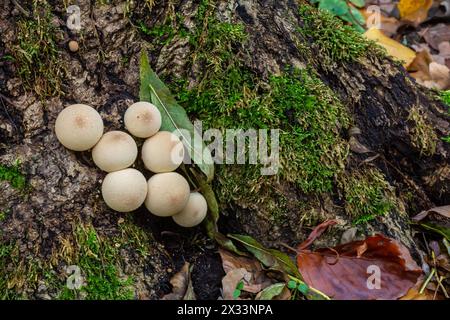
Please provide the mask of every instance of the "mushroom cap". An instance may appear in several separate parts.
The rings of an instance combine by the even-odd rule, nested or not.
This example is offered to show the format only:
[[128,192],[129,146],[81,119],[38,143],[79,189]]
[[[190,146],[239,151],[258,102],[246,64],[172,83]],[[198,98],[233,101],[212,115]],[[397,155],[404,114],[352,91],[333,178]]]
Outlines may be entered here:
[[179,225],[183,227],[193,227],[201,223],[206,216],[207,212],[207,203],[203,195],[197,192],[192,192],[186,205],[184,209],[180,212],[172,216],[173,220]]
[[71,150],[78,151],[84,151],[90,149],[98,142],[102,135],[104,127],[102,119],[99,113],[93,108],[87,105],[81,104],[75,104],[67,107],[60,112],[55,123],[55,132],[58,139],[62,145]]
[[184,148],[183,144],[175,134],[167,131],[160,131],[145,141],[142,147],[142,159],[146,168],[151,171],[157,173],[170,172],[175,170],[182,163],[184,156]]
[[129,168],[107,174],[102,184],[102,195],[105,203],[112,209],[119,212],[129,212],[137,209],[144,203],[147,193],[147,182],[143,174],[137,170],[132,168]]
[[153,175],[148,181],[148,193],[145,201],[145,205],[149,211],[155,215],[164,217],[171,216],[181,211],[186,205],[189,199],[190,191],[189,185],[186,179],[181,175],[175,172],[170,172],[168,173],[161,173]]
[[92,157],[95,164],[101,169],[107,172],[117,171],[128,167],[132,165],[136,159],[138,151],[136,143],[130,135],[124,132],[118,131],[110,131],[103,135],[99,142],[95,146],[92,151]]
[[140,138],[147,138],[156,134],[159,130],[161,126],[162,119],[161,114],[157,107],[152,104],[148,102],[138,102],[131,105],[126,111],[124,117],[124,121],[126,129],[133,135]]

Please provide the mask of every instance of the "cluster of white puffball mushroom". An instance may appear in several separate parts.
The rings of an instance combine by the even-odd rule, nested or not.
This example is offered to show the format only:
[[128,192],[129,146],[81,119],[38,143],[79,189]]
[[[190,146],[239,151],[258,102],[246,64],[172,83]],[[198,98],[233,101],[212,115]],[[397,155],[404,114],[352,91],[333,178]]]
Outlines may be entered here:
[[[183,176],[175,172],[184,158],[184,146],[180,139],[174,134],[168,131],[160,131],[162,119],[159,110],[153,104],[146,102],[138,102],[131,105],[126,111],[124,117],[125,126],[130,134],[122,131],[111,131],[103,134],[104,126],[100,114],[92,107],[82,104],[71,105],[62,110],[56,119],[55,128],[56,135],[61,144],[72,151],[85,151],[92,148],[92,157],[95,164],[102,170],[108,172],[102,183],[101,193],[105,202],[111,209],[120,212],[130,212],[135,210],[143,204],[154,215],[164,217],[172,216],[173,220],[179,225],[185,227],[192,227],[198,225],[205,218],[207,211],[207,204],[205,199],[199,192],[191,192],[189,184]],[[148,181],[140,171],[130,168],[134,163],[138,155],[138,147],[132,136],[145,139],[141,152],[141,157],[145,167],[150,171],[154,173]]]

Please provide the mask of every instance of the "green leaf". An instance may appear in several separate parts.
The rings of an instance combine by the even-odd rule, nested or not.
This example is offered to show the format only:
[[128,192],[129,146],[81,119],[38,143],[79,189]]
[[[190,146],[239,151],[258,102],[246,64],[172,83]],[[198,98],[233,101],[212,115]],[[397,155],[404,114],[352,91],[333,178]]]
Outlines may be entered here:
[[307,284],[305,283],[299,283],[297,288],[300,292],[306,296],[309,292],[309,288]]
[[190,168],[190,171],[184,171],[184,173],[193,177],[206,201],[208,206],[208,212],[207,216],[204,221],[207,233],[210,238],[215,240],[218,244],[224,248],[240,255],[246,256],[248,255],[237,249],[232,241],[218,231],[217,223],[219,218],[219,209],[217,201],[213,190],[210,184],[205,179],[204,175],[198,174],[195,168]]
[[[144,49],[141,53],[140,70],[140,100],[153,103],[159,110],[162,116],[162,121],[161,130],[173,132],[177,131],[183,139],[183,142],[187,148],[189,155],[193,161],[206,176],[208,182],[212,181],[214,174],[214,166],[211,154],[203,142],[199,134],[195,134],[195,130],[194,126],[189,119],[185,110],[177,102],[163,82],[159,79],[157,75],[151,68],[148,59],[147,54]],[[197,135],[197,139],[193,138]]]
[[244,288],[244,282],[243,281],[239,281],[239,282],[236,287],[236,289],[241,290]]
[[348,11],[348,7],[347,3],[343,0],[327,0],[325,1],[321,1],[319,5],[319,9],[325,10],[328,11],[334,15],[339,16],[343,15]]
[[296,289],[297,285],[297,282],[293,280],[290,280],[287,285],[289,289]]
[[258,294],[260,296],[256,299],[259,300],[271,300],[275,297],[281,294],[284,288],[285,288],[285,284],[283,283],[276,283],[267,287]]
[[444,238],[443,241],[443,243],[447,250],[447,252],[450,256],[450,244],[446,238]]
[[361,8],[365,6],[365,0],[350,0],[350,2],[356,6],[356,7]]
[[241,290],[237,289],[236,288],[233,292],[233,298],[236,299],[240,296],[241,292]]
[[445,227],[434,223],[428,222],[426,223],[419,223],[422,227],[430,231],[434,232],[443,236],[449,241],[450,241],[450,228]]
[[365,25],[365,19],[363,15],[356,8],[352,7],[351,6],[350,11],[339,17],[343,20],[351,23],[355,29],[361,33],[365,33],[365,29],[361,26]]
[[288,255],[284,253],[274,249],[268,249],[264,247],[252,237],[243,235],[231,234],[229,237],[242,243],[246,248],[250,252],[266,267],[275,270],[292,275],[302,280],[302,278],[297,268]]

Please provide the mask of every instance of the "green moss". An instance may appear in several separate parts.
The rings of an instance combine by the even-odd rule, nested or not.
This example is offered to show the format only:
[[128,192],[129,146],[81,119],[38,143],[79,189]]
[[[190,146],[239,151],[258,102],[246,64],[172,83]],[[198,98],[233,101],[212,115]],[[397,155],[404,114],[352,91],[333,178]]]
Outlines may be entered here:
[[0,246],[0,300],[4,300],[9,299],[7,300],[17,299],[21,297],[13,290],[11,290],[11,282],[10,284],[12,272],[9,272],[8,264],[14,257],[14,245],[1,243]]
[[[76,227],[73,238],[59,238],[59,248],[54,250],[51,257],[44,261],[32,256],[23,257],[19,254],[18,245],[0,242],[0,299],[28,299],[26,292],[36,292],[40,283],[44,283],[51,295],[63,300],[80,299],[111,299],[116,300],[133,299],[135,295],[134,288],[134,275],[125,275],[122,271],[124,267],[124,250],[132,256],[134,265],[145,267],[150,256],[149,245],[151,240],[144,230],[133,223],[130,218],[126,218],[120,225],[117,235],[108,237],[100,236],[91,225],[80,225]],[[73,265],[79,267],[83,281],[83,286],[79,289],[68,289],[67,284],[68,276],[65,267]]]
[[6,219],[7,215],[7,211],[0,211],[0,222],[4,221]]
[[71,290],[65,287],[60,295],[59,299],[70,299],[79,298],[78,294],[82,291],[85,295],[84,298],[90,300],[106,299],[121,300],[133,298],[134,293],[131,287],[133,280],[131,277],[120,278],[117,264],[119,255],[118,249],[113,242],[100,238],[94,228],[90,226],[82,227],[77,227],[76,236],[77,253],[74,264],[80,268],[86,284],[79,291]]
[[[448,91],[442,91],[440,95],[441,100],[450,107],[450,94],[450,90],[446,90]],[[449,115],[450,113],[450,108],[449,109]]]
[[0,181],[5,181],[9,182],[12,187],[17,189],[20,190],[24,190],[26,187],[26,180],[25,176],[21,173],[20,163],[17,161],[15,164],[11,165],[4,165],[0,164]]
[[[184,38],[189,36],[189,32],[187,28],[185,28],[183,24],[184,18],[181,13],[174,13],[173,11],[169,11],[165,17],[163,22],[157,23],[153,26],[149,26],[141,20],[137,20],[137,29],[143,34],[147,36],[152,37],[152,44],[159,46],[167,45],[169,43],[173,40],[175,36],[179,36]],[[150,5],[147,1],[147,5],[150,9],[153,4]]]
[[[348,151],[347,143],[340,138],[340,130],[349,126],[349,120],[345,109],[332,92],[314,73],[306,70],[288,69],[279,75],[274,75],[267,79],[260,78],[242,64],[238,55],[244,53],[241,49],[245,44],[247,36],[243,25],[217,21],[211,10],[215,8],[207,1],[203,1],[199,8],[197,31],[190,35],[190,42],[193,47],[191,64],[194,70],[200,65],[202,71],[195,84],[182,80],[170,79],[172,92],[177,93],[177,99],[192,117],[202,121],[204,131],[210,128],[220,129],[226,137],[225,129],[280,129],[280,159],[282,167],[278,176],[261,176],[259,165],[225,165],[217,167],[216,188],[220,203],[226,203],[233,199],[244,205],[248,203],[254,204],[262,200],[269,201],[262,193],[272,196],[274,192],[272,185],[275,180],[281,178],[295,184],[304,192],[323,192],[332,190],[333,178],[343,170]],[[281,202],[275,202],[274,207],[282,208],[286,207]]]
[[333,62],[348,62],[353,61],[367,54],[367,51],[375,49],[380,52],[374,45],[351,27],[345,24],[340,20],[328,12],[317,9],[307,5],[300,7],[300,14],[304,23],[302,27],[298,29],[305,39],[309,41],[314,51],[319,52],[321,57],[327,59],[321,63],[329,64]]
[[356,170],[351,173],[340,178],[340,187],[344,193],[345,207],[346,213],[353,218],[354,224],[364,223],[382,215],[386,215],[391,210],[396,207],[396,197],[393,189],[386,180],[382,172],[374,168]]
[[[444,103],[448,105],[449,108],[448,109],[447,113],[450,117],[450,90],[446,90],[448,91],[442,91],[440,94],[440,98]],[[446,142],[449,143],[450,143],[450,134],[449,136],[443,137],[441,139]]]
[[411,140],[413,145],[420,150],[421,155],[430,156],[434,154],[436,150],[437,140],[437,136],[431,124],[425,119],[423,114],[418,107],[411,108],[408,120],[413,122],[413,128],[410,134]]
[[49,4],[44,0],[33,0],[33,12],[32,17],[22,19],[17,22],[17,43],[10,49],[13,55],[16,63],[18,72],[26,88],[34,90],[40,97],[52,96],[60,94],[61,90],[61,80],[64,73],[64,69],[61,62],[57,44],[62,37],[62,33],[52,22],[52,16]]

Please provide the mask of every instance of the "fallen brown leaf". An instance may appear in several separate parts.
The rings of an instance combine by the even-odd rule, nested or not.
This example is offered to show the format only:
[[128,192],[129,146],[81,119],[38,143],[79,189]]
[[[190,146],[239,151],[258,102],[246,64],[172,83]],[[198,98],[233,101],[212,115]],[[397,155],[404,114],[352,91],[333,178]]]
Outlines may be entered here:
[[[390,37],[397,33],[397,29],[404,24],[400,21],[393,17],[387,17],[382,14],[380,16],[374,15],[372,11],[367,11],[367,7],[366,9],[359,10],[366,19],[366,25],[369,27],[378,24],[377,28],[383,32],[386,35]],[[379,22],[377,20],[379,16]]]
[[421,212],[412,218],[412,220],[417,222],[422,220],[427,217],[430,213],[434,213],[438,214],[442,216],[450,219],[450,205],[445,206],[435,207],[434,208],[424,211]]
[[251,275],[247,270],[243,268],[238,268],[240,269],[234,269],[230,271],[226,274],[222,280],[223,295],[223,299],[226,300],[233,300],[235,299],[233,295],[234,292],[239,282],[245,278],[245,277],[249,278]]
[[398,7],[400,16],[403,20],[411,22],[415,25],[417,25],[426,20],[428,16],[428,12],[434,2],[431,0],[400,0]]
[[190,275],[190,266],[188,262],[186,262],[180,271],[171,278],[170,282],[173,288],[171,293],[167,294],[163,296],[162,300],[194,300],[196,299],[191,280]]
[[238,283],[242,280],[244,284],[243,291],[253,293],[257,293],[273,283],[266,275],[259,262],[253,259],[235,255],[230,252],[223,249],[219,249],[219,253],[221,257],[223,268],[226,274],[222,280],[223,292],[223,299],[233,299],[233,293]]
[[[307,284],[323,292],[334,299],[397,299],[405,295],[409,289],[415,285],[422,271],[412,258],[408,250],[399,242],[381,235],[376,235],[361,241],[357,241],[331,248],[325,248],[314,251],[302,250],[298,252],[297,261],[299,270]],[[368,286],[375,275],[373,270],[378,270],[380,278],[379,288]]]
[[416,55],[414,51],[409,48],[390,38],[383,34],[379,29],[372,28],[364,33],[365,37],[376,42],[380,45],[385,48],[388,54],[401,61],[403,61],[403,66],[406,68],[411,64],[414,59]]
[[337,224],[337,220],[326,220],[326,221],[322,223],[315,227],[306,240],[298,246],[297,250],[303,250],[308,248],[317,238],[321,236],[326,229],[330,226]]
[[416,56],[415,58],[407,69],[410,72],[411,76],[415,78],[416,80],[424,82],[424,81],[431,80],[430,72],[429,67],[430,63],[433,62],[433,59],[429,51],[430,50],[424,49],[420,51],[418,51]]
[[432,27],[425,29],[419,33],[425,40],[433,49],[439,50],[439,44],[443,42],[447,42],[450,41],[450,26],[446,24],[441,23]]

